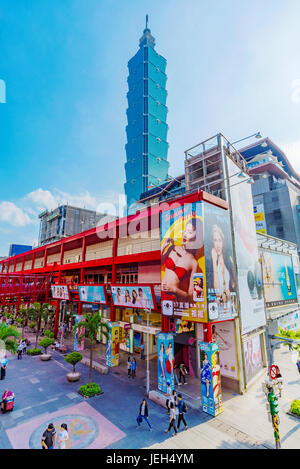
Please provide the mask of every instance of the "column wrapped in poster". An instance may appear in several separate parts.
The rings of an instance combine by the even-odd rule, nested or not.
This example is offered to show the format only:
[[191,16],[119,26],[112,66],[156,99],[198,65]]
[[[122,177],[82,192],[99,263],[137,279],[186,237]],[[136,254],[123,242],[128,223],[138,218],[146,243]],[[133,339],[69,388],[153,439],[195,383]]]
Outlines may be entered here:
[[[73,347],[74,351],[83,351],[84,349],[84,341],[85,329],[84,327],[78,328],[76,328],[76,325],[80,322],[85,321],[85,319],[83,316],[77,315],[75,317],[75,324],[74,341],[74,345]],[[79,339],[82,337],[83,337],[81,340]]]
[[115,323],[109,322],[107,323],[110,328],[109,335],[109,337],[106,344],[106,364],[108,367],[112,367],[120,365],[119,364],[119,353],[120,331],[120,327],[118,323]]
[[158,390],[165,393],[169,390],[173,390],[175,388],[174,369],[174,337],[172,333],[158,333],[157,336],[158,363]]
[[201,385],[202,410],[210,415],[215,416],[223,412],[223,405],[221,389],[220,360],[219,362],[219,347],[218,343],[208,343],[199,341],[198,343],[200,354]]

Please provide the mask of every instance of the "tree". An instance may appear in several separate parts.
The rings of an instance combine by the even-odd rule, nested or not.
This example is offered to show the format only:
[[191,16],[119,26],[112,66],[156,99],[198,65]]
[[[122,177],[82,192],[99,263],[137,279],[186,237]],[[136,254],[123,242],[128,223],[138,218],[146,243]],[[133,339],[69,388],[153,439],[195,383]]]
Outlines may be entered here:
[[36,326],[36,335],[35,348],[37,348],[38,339],[40,331],[42,318],[46,323],[48,320],[49,316],[53,310],[53,306],[47,303],[42,303],[35,302],[28,310],[28,317],[35,322]]
[[5,350],[11,353],[16,353],[17,349],[17,343],[16,339],[20,336],[20,332],[18,331],[16,327],[7,325],[5,323],[1,323],[0,326],[0,342],[2,341],[4,344]]
[[73,371],[74,375],[76,371],[75,368],[75,367],[78,362],[82,360],[82,354],[79,354],[81,353],[75,351],[69,354],[65,357],[65,361],[73,366]]
[[47,338],[44,338],[39,341],[39,345],[44,348],[45,355],[46,353],[47,355],[47,349],[52,343],[53,345],[53,340],[49,338],[45,337]]
[[[109,336],[109,326],[103,321],[100,312],[93,313],[88,313],[84,315],[85,321],[81,321],[74,326],[76,332],[81,328],[85,328],[87,338],[89,339],[90,345],[90,354],[89,375],[89,382],[88,384],[91,388],[92,376],[93,350],[93,346],[98,334],[99,328],[101,328],[102,333],[108,340]],[[78,338],[79,344],[83,340],[84,336]]]
[[24,330],[27,317],[27,308],[21,307],[20,307],[18,311],[18,315],[16,319],[17,322],[21,325],[22,329],[22,340],[24,336]]

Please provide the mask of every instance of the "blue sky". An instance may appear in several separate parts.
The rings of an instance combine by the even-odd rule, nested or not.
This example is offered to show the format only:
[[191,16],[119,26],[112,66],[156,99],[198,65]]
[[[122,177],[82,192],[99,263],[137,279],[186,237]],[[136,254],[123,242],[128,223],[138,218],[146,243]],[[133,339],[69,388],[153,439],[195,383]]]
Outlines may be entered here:
[[216,0],[212,2],[201,0],[63,0],[41,0],[28,4],[28,0],[0,0],[0,79],[6,83],[6,104],[0,104],[0,255],[6,255],[11,242],[30,244],[38,239],[38,212],[61,201],[96,209],[102,201],[117,201],[119,193],[123,193],[126,133],[127,62],[136,51],[145,23],[145,14],[149,14],[149,26],[156,40],[156,50],[168,60],[167,73],[170,175],[183,174],[185,149],[221,131],[232,141],[259,131],[284,149],[300,173],[300,64],[299,55],[300,33],[299,25],[300,5],[299,0]]

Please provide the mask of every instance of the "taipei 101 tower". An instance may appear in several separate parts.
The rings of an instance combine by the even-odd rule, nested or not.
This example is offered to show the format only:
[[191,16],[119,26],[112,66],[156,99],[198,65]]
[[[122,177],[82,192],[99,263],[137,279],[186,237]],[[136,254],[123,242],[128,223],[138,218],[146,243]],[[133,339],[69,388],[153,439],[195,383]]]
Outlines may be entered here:
[[146,20],[146,27],[139,42],[139,50],[128,62],[129,71],[127,101],[128,99],[127,120],[128,124],[126,130],[127,137],[125,170],[126,174],[126,181],[124,185],[128,208],[133,203],[139,200],[141,194],[148,190],[149,186],[157,186],[163,183],[168,176],[168,170],[169,164],[167,160],[168,149],[167,136],[168,129],[167,120],[167,114],[168,110],[166,104],[167,97],[166,84],[166,59],[157,53],[155,49],[155,41],[148,26],[148,14]]

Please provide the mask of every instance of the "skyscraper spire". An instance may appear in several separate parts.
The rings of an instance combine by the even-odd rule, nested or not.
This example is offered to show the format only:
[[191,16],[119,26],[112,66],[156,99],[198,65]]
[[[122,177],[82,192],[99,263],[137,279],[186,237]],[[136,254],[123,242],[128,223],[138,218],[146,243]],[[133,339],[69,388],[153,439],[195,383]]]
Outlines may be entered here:
[[148,23],[149,17],[147,13],[146,18],[146,28],[145,28],[147,31],[148,27]]

